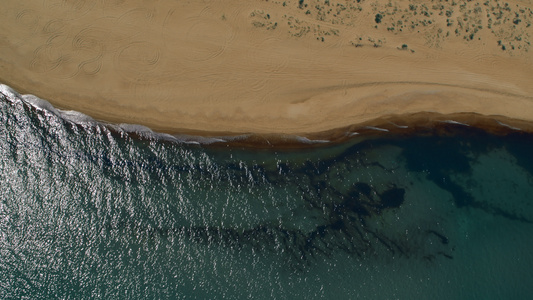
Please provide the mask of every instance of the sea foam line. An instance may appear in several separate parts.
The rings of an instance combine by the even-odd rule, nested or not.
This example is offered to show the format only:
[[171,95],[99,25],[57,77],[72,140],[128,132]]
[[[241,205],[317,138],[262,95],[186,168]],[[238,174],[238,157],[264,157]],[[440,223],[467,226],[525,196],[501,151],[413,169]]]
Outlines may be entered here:
[[522,129],[515,127],[512,126],[501,122],[497,120],[496,121],[497,123],[504,127],[519,131],[522,131]]
[[[12,103],[19,103],[28,105],[41,112],[53,115],[69,123],[85,126],[103,126],[118,132],[134,134],[143,138],[150,138],[178,143],[202,145],[207,145],[217,143],[225,143],[241,141],[245,141],[253,136],[252,134],[245,134],[229,136],[220,136],[210,137],[182,134],[172,134],[155,132],[150,128],[143,125],[126,123],[114,124],[98,121],[91,117],[78,111],[57,109],[48,101],[31,94],[26,94],[22,95],[7,85],[0,83],[0,93],[3,94],[5,99]],[[284,138],[288,141],[293,141],[304,144],[316,144],[329,143],[329,140],[315,140],[300,136],[292,135],[285,135]],[[270,144],[268,139],[266,143]]]
[[441,121],[439,122],[450,124],[459,125],[466,126],[470,127],[470,125],[456,121],[452,120],[443,120],[445,121]]
[[388,132],[390,131],[387,129],[377,127],[371,126],[366,126],[363,128],[373,130],[379,131]]

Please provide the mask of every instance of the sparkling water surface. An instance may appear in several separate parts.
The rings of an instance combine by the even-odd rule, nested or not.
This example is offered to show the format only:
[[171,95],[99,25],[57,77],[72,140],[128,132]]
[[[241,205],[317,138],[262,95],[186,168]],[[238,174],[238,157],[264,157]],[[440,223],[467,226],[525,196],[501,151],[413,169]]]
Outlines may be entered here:
[[526,299],[533,293],[533,136],[518,132],[499,137],[457,124],[449,124],[447,134],[387,135],[354,139],[341,144],[296,150],[237,148],[187,144],[146,137],[116,127],[99,124],[89,119],[62,117],[52,108],[39,109],[4,89],[0,97],[0,299],[75,299],[88,298],[121,299]]

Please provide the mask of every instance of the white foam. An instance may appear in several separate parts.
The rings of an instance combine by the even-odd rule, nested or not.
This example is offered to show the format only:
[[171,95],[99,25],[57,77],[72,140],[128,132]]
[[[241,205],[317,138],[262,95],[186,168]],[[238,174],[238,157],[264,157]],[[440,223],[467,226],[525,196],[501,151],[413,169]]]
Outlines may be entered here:
[[80,112],[69,110],[68,111],[58,110],[62,118],[73,123],[80,124],[87,124],[87,123],[96,125],[98,122],[96,121],[91,117]]
[[[228,136],[224,137],[224,141],[234,141],[245,140],[251,137],[253,135],[247,134],[240,134],[242,135]],[[216,137],[212,137],[212,138],[217,139]],[[220,136],[219,138],[221,138]]]
[[205,144],[222,143],[227,142],[227,140],[220,137],[204,137],[200,136],[182,135],[173,135],[176,140],[183,143],[192,144]]
[[0,93],[2,93],[8,100],[12,102],[16,102],[21,101],[21,95],[9,86],[2,84],[0,84]]
[[153,131],[148,127],[142,125],[136,124],[121,123],[121,124],[116,125],[124,131],[130,133],[138,133],[149,134],[153,134]]
[[470,125],[456,121],[452,120],[446,120],[442,121],[439,121],[443,123],[454,124],[459,125],[466,126],[470,127]]
[[522,131],[522,129],[515,127],[509,125],[496,120],[496,122],[502,126],[515,130],[520,131]]
[[319,143],[328,143],[331,141],[327,140],[312,140],[308,138],[299,136],[294,136],[295,140],[299,142],[310,144]]
[[51,104],[47,101],[36,96],[34,95],[29,94],[25,95],[22,95],[21,98],[23,101],[31,105],[37,109],[42,111],[46,111],[53,114],[57,116],[61,116],[61,113]]
[[399,125],[395,123],[391,122],[388,122],[398,128],[406,129],[409,128],[408,126],[404,125]]
[[366,126],[363,128],[367,129],[376,130],[376,131],[389,132],[389,130],[387,129],[377,127],[371,126]]

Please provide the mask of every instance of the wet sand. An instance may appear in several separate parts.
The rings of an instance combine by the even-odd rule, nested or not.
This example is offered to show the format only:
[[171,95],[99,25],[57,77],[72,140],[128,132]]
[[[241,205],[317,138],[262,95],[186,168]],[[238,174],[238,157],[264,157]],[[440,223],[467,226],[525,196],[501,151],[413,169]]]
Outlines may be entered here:
[[141,1],[34,1],[30,3],[8,0],[3,5],[3,17],[0,21],[0,80],[21,92],[35,94],[61,109],[76,110],[106,122],[140,124],[161,132],[210,135],[251,133],[258,134],[295,134],[318,138],[336,139],[334,132],[356,131],[370,124],[379,125],[379,120],[424,120],[412,116],[427,116],[431,122],[440,121],[430,116],[472,113],[530,124],[533,119],[533,55],[530,46],[533,33],[531,4],[512,0],[507,7],[500,1],[459,3],[455,5],[443,2],[433,6],[404,1],[388,5],[389,1],[365,2],[332,1],[329,5],[315,1],[285,1],[198,1],[191,3],[163,0],[156,3]]

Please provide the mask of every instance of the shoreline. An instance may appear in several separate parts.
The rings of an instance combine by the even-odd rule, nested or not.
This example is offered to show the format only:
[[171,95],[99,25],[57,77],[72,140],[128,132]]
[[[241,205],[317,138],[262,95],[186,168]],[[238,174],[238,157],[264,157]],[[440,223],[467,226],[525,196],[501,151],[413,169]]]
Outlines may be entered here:
[[[195,135],[175,135],[179,138],[186,138],[186,143],[201,141],[197,144],[209,147],[234,147],[264,149],[295,149],[325,147],[350,141],[358,138],[365,139],[388,137],[401,137],[435,135],[445,136],[467,131],[473,132],[478,131],[493,135],[502,136],[517,134],[524,134],[533,135],[533,122],[513,119],[502,116],[487,116],[474,113],[456,113],[447,115],[429,112],[420,112],[407,115],[393,115],[381,117],[361,123],[326,131],[298,135],[277,133],[265,134],[253,133],[237,134],[214,132],[199,132]],[[145,139],[154,138],[136,134],[135,132],[128,132],[138,138]],[[208,142],[200,142],[206,138]],[[156,140],[162,138],[155,136]],[[167,140],[164,136],[161,140]],[[160,133],[153,131],[156,135]]]
[[445,136],[467,131],[481,131],[488,134],[504,136],[511,134],[533,134],[533,122],[524,120],[515,119],[500,115],[483,115],[476,113],[459,113],[443,114],[431,112],[420,112],[402,115],[388,115],[356,124],[319,132],[296,134],[272,133],[245,133],[189,131],[171,134],[157,131],[139,124],[115,124],[94,119],[90,116],[74,111],[65,111],[55,108],[47,101],[31,95],[22,95],[8,86],[0,84],[0,92],[6,99],[12,103],[20,102],[34,110],[52,114],[73,126],[102,126],[115,133],[123,132],[134,138],[142,140],[155,140],[208,147],[221,148],[228,147],[266,149],[296,149],[329,146],[359,138],[366,139],[370,138],[412,136],[438,135]]
[[138,0],[127,2],[69,2],[54,0],[31,3],[9,0],[4,4],[5,16],[0,22],[0,80],[23,93],[32,93],[59,109],[76,111],[113,124],[134,123],[162,133],[200,135],[205,136],[254,134],[260,136],[285,135],[340,138],[339,128],[355,129],[352,124],[373,124],[398,116],[413,116],[422,112],[450,115],[469,113],[533,122],[533,48],[533,11],[529,4],[514,0],[508,5],[498,0],[482,3],[475,1],[455,2],[429,6],[413,0],[392,3],[382,0],[372,2],[363,1],[346,5],[338,1],[251,1],[227,0],[185,4],[169,0],[154,3]]

